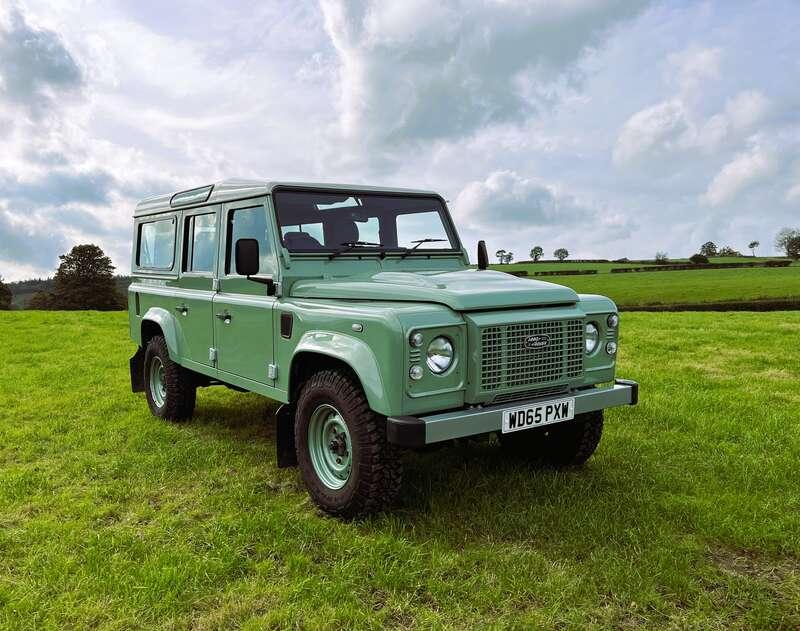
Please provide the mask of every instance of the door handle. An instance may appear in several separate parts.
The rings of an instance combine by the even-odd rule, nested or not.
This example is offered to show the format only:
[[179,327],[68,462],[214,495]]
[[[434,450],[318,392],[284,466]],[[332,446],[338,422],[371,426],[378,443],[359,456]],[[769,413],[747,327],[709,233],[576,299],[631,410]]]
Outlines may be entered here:
[[180,311],[181,315],[186,316],[188,313],[188,308],[185,304],[181,304],[175,307],[175,308],[179,313]]
[[224,313],[219,313],[215,314],[215,317],[223,321],[225,325],[230,324],[232,317],[228,312],[222,312]]

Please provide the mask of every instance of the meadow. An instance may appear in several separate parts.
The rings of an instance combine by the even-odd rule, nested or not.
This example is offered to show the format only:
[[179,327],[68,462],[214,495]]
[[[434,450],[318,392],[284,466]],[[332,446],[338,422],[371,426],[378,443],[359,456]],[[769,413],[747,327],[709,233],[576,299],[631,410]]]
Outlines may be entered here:
[[610,411],[601,448],[585,468],[566,471],[539,470],[505,458],[494,444],[465,442],[434,453],[408,454],[402,501],[393,513],[347,524],[320,515],[308,500],[295,470],[276,469],[272,404],[257,396],[219,388],[200,390],[196,418],[178,425],[152,419],[142,396],[129,392],[127,360],[134,350],[127,338],[125,313],[0,312],[0,335],[5,353],[0,380],[0,628],[391,628],[553,627],[797,628],[800,623],[800,374],[795,348],[800,312],[623,314],[619,375],[641,381],[640,406]]
[[[535,279],[566,285],[581,293],[596,293],[611,297],[621,307],[668,304],[722,302],[741,300],[758,300],[792,298],[800,299],[800,265],[782,268],[747,268],[627,273],[615,274],[599,272],[595,275],[542,277]],[[516,265],[495,266],[495,270],[510,271]],[[535,265],[521,266],[530,272],[539,268]],[[585,264],[587,268],[597,268],[598,264]],[[564,270],[572,267],[565,265]]]

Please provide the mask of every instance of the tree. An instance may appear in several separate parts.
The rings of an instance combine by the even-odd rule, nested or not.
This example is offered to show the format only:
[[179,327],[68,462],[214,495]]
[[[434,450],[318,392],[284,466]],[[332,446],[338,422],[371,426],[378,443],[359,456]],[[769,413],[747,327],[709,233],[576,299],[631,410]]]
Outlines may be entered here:
[[530,251],[530,257],[535,263],[543,256],[543,248],[540,246],[534,246]]
[[41,291],[35,293],[29,301],[27,305],[27,309],[36,310],[50,310],[54,308],[52,298],[52,294]]
[[111,261],[98,246],[90,244],[76,246],[67,254],[59,257],[62,261],[55,275],[53,292],[46,298],[35,301],[43,305],[50,303],[50,308],[58,310],[96,310],[105,311],[125,308],[125,300],[117,290],[113,274],[114,267]]
[[669,261],[668,254],[665,252],[658,251],[660,252],[656,252],[655,257],[655,263],[658,264],[667,264]]
[[743,255],[738,251],[731,247],[726,245],[721,248],[718,253],[718,256],[723,257],[740,257]]
[[717,252],[718,250],[716,245],[713,241],[708,241],[702,245],[699,252],[707,257],[717,256]]
[[790,246],[793,246],[794,240],[800,238],[800,229],[793,229],[786,227],[781,229],[776,236],[775,243],[775,247],[780,250],[783,250],[787,256],[794,258],[790,252]]
[[506,251],[503,249],[496,251],[496,255],[501,265],[502,264],[503,264],[505,260]]
[[557,258],[560,262],[564,260],[569,256],[569,251],[565,248],[558,248],[553,252],[553,256]]
[[8,286],[3,283],[2,276],[0,276],[0,310],[9,310],[11,307],[11,302],[13,297],[11,291]]
[[696,253],[689,258],[690,262],[694,264],[708,264],[709,260],[704,254]]
[[785,249],[787,256],[795,260],[800,259],[800,232],[796,236],[792,237],[788,240],[786,244]]
[[756,256],[755,251],[760,245],[760,242],[757,240],[753,240],[755,241],[751,241],[748,245],[748,249],[750,249],[752,253],[753,258],[754,257]]
[[510,251],[505,254],[505,263],[508,264],[513,260],[514,256],[513,252],[510,252]]

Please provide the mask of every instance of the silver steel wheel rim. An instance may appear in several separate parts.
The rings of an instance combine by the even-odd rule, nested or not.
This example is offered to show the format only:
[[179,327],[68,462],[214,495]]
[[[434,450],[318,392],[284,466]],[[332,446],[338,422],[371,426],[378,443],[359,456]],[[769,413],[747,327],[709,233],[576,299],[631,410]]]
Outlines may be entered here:
[[165,369],[162,360],[158,357],[153,357],[150,365],[149,380],[150,392],[153,400],[158,407],[163,407],[167,396]]
[[340,412],[334,407],[328,404],[321,404],[312,412],[308,427],[308,449],[311,462],[315,472],[320,481],[329,489],[335,490],[343,488],[349,479],[352,467],[352,445],[348,429]]

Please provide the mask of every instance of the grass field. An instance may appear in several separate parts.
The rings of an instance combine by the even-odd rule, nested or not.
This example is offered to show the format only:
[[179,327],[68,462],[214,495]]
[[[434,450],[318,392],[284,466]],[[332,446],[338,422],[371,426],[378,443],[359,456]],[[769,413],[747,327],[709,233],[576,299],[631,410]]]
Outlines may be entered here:
[[647,272],[624,274],[600,274],[588,276],[567,276],[545,277],[536,279],[569,286],[581,293],[596,293],[611,297],[620,306],[709,302],[779,298],[800,298],[800,267],[792,266],[784,268],[749,268],[714,270]]
[[133,349],[127,339],[125,314],[0,312],[4,365],[0,375],[0,628],[210,628],[553,627],[797,628],[800,624],[800,372],[796,351],[800,313],[623,314],[620,374],[641,381],[640,406],[610,411],[601,448],[585,469],[562,472],[536,470],[504,459],[493,444],[469,445],[408,457],[403,502],[395,513],[356,523],[342,523],[319,515],[307,499],[296,471],[275,469],[270,406],[260,397],[217,389],[200,391],[196,419],[176,426],[150,418],[143,396],[129,393],[127,360]]
[[[608,274],[612,268],[658,267],[654,261],[629,263],[580,263],[567,260],[561,263],[547,261],[534,264],[530,263],[493,264],[491,268],[503,271],[527,271],[531,274],[537,271],[576,270],[597,270],[599,274]],[[717,263],[764,262],[775,259],[777,257],[711,257],[708,262]],[[690,264],[689,259],[670,259],[670,264]]]

